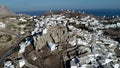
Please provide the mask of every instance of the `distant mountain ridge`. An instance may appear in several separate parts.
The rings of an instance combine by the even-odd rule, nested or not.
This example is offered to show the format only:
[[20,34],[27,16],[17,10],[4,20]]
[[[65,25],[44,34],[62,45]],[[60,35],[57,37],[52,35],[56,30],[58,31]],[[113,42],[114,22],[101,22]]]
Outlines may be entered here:
[[6,6],[2,5],[0,7],[0,16],[15,16],[16,14],[8,8]]

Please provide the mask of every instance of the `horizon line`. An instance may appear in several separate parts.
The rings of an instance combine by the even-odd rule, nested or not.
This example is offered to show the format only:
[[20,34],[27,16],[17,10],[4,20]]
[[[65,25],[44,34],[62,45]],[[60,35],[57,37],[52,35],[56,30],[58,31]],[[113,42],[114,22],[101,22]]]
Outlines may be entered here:
[[49,11],[50,10],[55,11],[68,10],[72,11],[73,10],[120,10],[120,8],[106,8],[108,9],[104,8],[102,8],[98,9],[100,8],[96,9],[90,9],[92,8],[88,9],[83,9],[79,8],[77,9],[36,9],[32,10],[34,9],[26,10],[17,10],[11,9],[12,11],[17,12],[22,11],[20,12],[33,11]]

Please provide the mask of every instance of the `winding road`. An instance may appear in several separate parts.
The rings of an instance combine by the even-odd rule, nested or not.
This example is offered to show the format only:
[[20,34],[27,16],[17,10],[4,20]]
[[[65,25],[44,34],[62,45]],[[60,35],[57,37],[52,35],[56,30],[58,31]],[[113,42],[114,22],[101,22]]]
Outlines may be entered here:
[[[31,64],[27,61],[23,55],[24,54],[18,53],[18,57],[22,57],[23,60],[24,58],[25,64],[26,66],[30,68],[39,68]],[[19,67],[18,65],[17,67]]]
[[[15,33],[5,31],[1,30],[0,31],[1,32],[3,32],[11,35],[15,35],[18,39],[18,43],[17,41],[16,44],[14,44],[12,48],[11,48],[4,54],[0,60],[0,65],[1,67],[3,63],[6,58],[7,57],[13,53],[16,46],[17,48],[18,44],[22,41],[22,37],[19,35]],[[22,54],[18,53],[18,57],[22,57],[25,61],[25,65],[30,68],[39,68],[31,64],[26,60]],[[18,64],[17,67],[19,67]]]

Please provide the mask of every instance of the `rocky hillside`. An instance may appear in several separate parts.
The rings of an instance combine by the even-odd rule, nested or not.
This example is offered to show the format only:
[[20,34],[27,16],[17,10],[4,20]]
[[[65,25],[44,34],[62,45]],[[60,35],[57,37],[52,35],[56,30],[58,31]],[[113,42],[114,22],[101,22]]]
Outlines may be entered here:
[[[119,20],[120,18],[115,18],[119,21],[114,22],[112,21],[111,20],[112,24],[106,24],[109,23],[111,19],[104,19],[106,18],[101,19],[95,16],[79,12],[64,11],[62,12],[52,12],[40,17],[35,17],[35,16],[29,19],[33,20],[33,26],[31,31],[30,32],[31,34],[23,40],[18,43],[14,49],[13,47],[13,53],[12,51],[10,55],[8,51],[8,53],[4,53],[8,56],[5,56],[1,63],[3,67],[7,67],[7,68],[11,67],[20,68],[120,68],[120,54],[119,56],[120,50],[120,43],[117,41],[111,38],[111,35],[108,36],[106,32],[108,30],[115,29],[113,30],[120,29],[120,24]],[[115,34],[113,31],[112,32]]]
[[0,16],[14,16],[17,15],[5,6],[0,6]]

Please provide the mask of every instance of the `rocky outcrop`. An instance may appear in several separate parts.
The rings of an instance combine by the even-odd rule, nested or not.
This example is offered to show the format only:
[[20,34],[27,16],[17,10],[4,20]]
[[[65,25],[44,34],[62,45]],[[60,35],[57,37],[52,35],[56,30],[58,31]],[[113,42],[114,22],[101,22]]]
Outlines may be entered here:
[[17,15],[5,6],[0,6],[0,16],[14,16]]
[[47,34],[42,35],[44,36],[39,36],[39,35],[36,37],[34,37],[34,40],[36,40],[34,44],[35,44],[36,48],[36,50],[40,49],[45,45],[47,44],[45,43],[54,42],[55,43],[64,42],[68,39],[67,30],[67,28],[62,25],[55,25],[57,26],[50,27],[48,30]]

